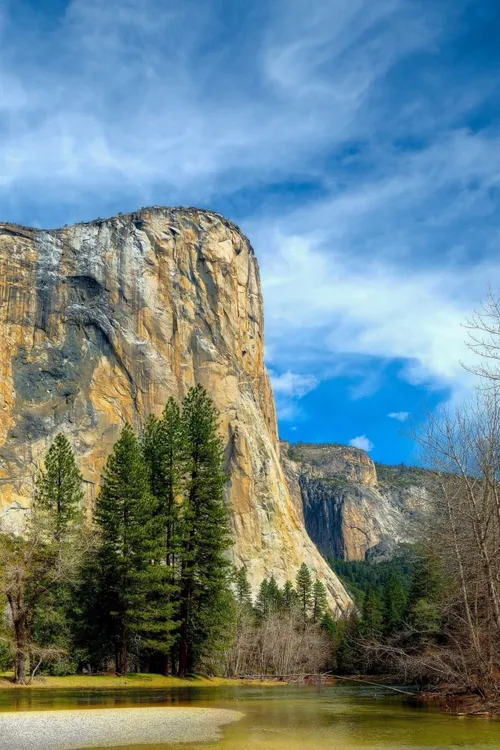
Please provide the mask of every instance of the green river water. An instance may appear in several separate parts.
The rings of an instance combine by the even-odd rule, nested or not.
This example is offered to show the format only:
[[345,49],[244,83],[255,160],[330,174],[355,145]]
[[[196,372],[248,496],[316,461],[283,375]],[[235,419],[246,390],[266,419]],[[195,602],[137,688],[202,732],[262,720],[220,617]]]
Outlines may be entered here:
[[[500,721],[483,718],[465,718],[445,716],[434,707],[423,705],[395,693],[389,694],[382,688],[330,687],[319,690],[312,687],[240,687],[188,688],[166,690],[74,691],[38,690],[0,690],[0,711],[21,711],[76,708],[96,709],[100,707],[155,706],[188,705],[237,709],[245,714],[244,719],[225,728],[223,739],[209,745],[181,745],[186,750],[200,750],[209,747],[215,750],[297,750],[302,747],[311,750],[401,750],[465,748],[472,750],[500,748]],[[166,750],[170,745],[156,745],[157,750]],[[124,736],[123,747],[128,746]]]

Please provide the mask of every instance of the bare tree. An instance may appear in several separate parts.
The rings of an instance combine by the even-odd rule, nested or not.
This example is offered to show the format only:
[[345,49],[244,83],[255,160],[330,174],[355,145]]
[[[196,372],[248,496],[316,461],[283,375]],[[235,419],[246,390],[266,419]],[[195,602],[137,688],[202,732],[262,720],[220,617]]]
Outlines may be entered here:
[[466,366],[467,370],[481,378],[482,385],[491,388],[500,385],[500,298],[495,296],[490,290],[480,308],[468,319],[464,325],[468,332],[467,345],[470,350],[480,358],[476,365]]
[[452,691],[476,693],[489,704],[500,706],[500,325],[500,300],[490,293],[481,307],[466,324],[469,348],[479,357],[476,364],[466,368],[477,377],[474,394],[455,409],[447,407],[430,414],[424,424],[415,429],[412,435],[420,447],[422,462],[429,470],[427,487],[430,493],[432,507],[420,537],[425,555],[438,555],[445,580],[444,591],[440,605],[439,634],[420,633],[414,622],[407,620],[400,631],[388,638],[371,641],[358,635],[357,648],[366,654],[366,659],[381,662],[402,679],[417,680],[438,684]]
[[421,449],[423,462],[429,469],[432,509],[422,536],[422,544],[429,554],[439,555],[445,577],[444,596],[441,605],[441,636],[438,643],[435,639],[419,640],[408,623],[405,631],[381,644],[365,644],[368,650],[377,648],[380,656],[403,672],[405,676],[425,676],[428,681],[446,683],[457,689],[474,690],[496,701],[500,694],[497,676],[500,669],[500,485],[500,392],[495,388],[479,388],[471,399],[454,411],[446,408],[428,416],[427,422],[416,431],[415,438]]
[[277,612],[271,614],[255,625],[248,621],[239,633],[229,655],[226,672],[229,676],[258,675],[263,676],[281,676],[315,674],[325,668],[332,658],[332,640],[318,624],[310,623],[304,624],[297,612]]

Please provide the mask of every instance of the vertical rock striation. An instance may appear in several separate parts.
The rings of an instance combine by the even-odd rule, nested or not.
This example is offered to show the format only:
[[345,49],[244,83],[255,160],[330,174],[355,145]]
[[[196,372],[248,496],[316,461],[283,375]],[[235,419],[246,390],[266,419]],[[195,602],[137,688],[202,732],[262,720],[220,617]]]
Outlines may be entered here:
[[334,444],[311,444],[301,443],[294,445],[282,442],[282,462],[291,497],[297,506],[301,503],[305,527],[320,551],[327,558],[332,557],[349,560],[380,559],[391,556],[401,543],[412,542],[418,525],[425,516],[429,501],[425,471],[411,467],[394,467],[374,464],[366,452],[356,448]]
[[215,213],[194,209],[155,208],[51,231],[42,231],[0,223],[0,514],[5,525],[14,525],[22,507],[28,506],[40,458],[57,431],[63,431],[70,439],[81,462],[90,506],[94,501],[101,469],[125,419],[139,431],[148,413],[159,413],[170,395],[181,399],[189,387],[198,382],[207,388],[221,414],[221,427],[226,443],[226,459],[231,478],[227,492],[235,535],[234,561],[246,565],[254,588],[272,571],[280,582],[293,577],[303,560],[326,582],[331,604],[340,612],[350,605],[350,599],[309,538],[287,488],[280,464],[274,401],[263,359],[263,310],[257,262],[249,242],[234,225]]

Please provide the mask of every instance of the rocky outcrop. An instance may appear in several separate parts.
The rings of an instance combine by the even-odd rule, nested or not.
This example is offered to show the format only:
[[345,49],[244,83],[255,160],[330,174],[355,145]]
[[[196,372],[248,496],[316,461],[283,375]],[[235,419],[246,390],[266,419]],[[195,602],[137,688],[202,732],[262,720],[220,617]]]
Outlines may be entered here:
[[393,555],[400,544],[412,541],[419,523],[424,518],[429,501],[425,472],[415,468],[376,465],[364,451],[343,445],[282,443],[283,464],[291,495],[297,504],[301,502],[305,526],[310,536],[324,556],[349,560],[382,559]]
[[221,415],[221,428],[226,444],[226,461],[231,477],[227,492],[235,534],[234,561],[246,565],[254,588],[272,571],[280,582],[293,577],[303,560],[326,582],[332,607],[340,611],[350,605],[349,597],[308,536],[288,492],[280,464],[274,401],[263,359],[263,314],[258,265],[250,244],[235,226],[215,213],[193,209],[154,208],[49,232],[0,223],[0,512],[4,525],[13,525],[29,502],[40,459],[58,430],[67,434],[78,456],[86,483],[88,505],[93,504],[103,464],[126,419],[139,431],[148,414],[160,412],[169,395],[181,398],[189,387],[200,382],[212,396]]

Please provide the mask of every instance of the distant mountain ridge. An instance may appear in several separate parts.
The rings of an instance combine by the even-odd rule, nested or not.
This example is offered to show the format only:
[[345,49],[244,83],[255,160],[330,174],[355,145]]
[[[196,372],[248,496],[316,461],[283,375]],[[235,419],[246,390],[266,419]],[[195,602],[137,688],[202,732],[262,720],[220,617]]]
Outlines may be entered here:
[[338,444],[291,443],[281,441],[282,464],[291,496],[311,538],[325,558],[333,557],[347,560],[386,559],[396,552],[400,544],[413,541],[418,525],[424,517],[429,506],[428,474],[418,467],[394,466],[374,463],[367,453],[360,449]]

